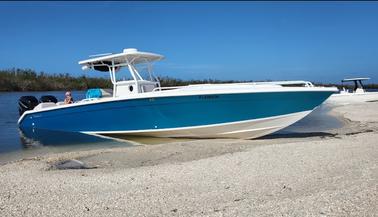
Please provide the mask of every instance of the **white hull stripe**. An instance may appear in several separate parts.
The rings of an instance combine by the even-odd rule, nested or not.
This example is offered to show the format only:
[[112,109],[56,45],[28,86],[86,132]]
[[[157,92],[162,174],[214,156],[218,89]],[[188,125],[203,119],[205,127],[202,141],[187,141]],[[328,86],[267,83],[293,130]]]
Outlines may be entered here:
[[[90,134],[129,134],[150,133],[172,131],[190,130],[197,129],[206,128],[219,127],[232,125],[236,125],[246,123],[261,122],[270,120],[275,119],[283,118],[293,116],[299,116],[303,115],[304,116],[311,112],[313,110],[307,110],[309,111],[305,111],[293,113],[265,118],[263,118],[241,121],[224,123],[220,124],[203,125],[199,126],[187,127],[172,128],[158,129],[137,130],[121,131],[81,131],[81,133]],[[284,124],[285,125],[277,126],[271,126],[254,130],[267,130],[275,128],[282,128],[288,126]],[[252,131],[252,130],[240,130],[240,132],[243,132]],[[233,131],[235,132],[224,132],[224,134],[231,133],[235,133],[238,131]]]

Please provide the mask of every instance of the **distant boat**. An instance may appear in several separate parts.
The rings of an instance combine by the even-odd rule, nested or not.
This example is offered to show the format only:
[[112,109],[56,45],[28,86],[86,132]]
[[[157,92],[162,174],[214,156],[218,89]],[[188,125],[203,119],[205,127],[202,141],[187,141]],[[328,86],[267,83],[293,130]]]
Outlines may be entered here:
[[378,101],[378,92],[367,92],[364,88],[362,81],[368,80],[371,78],[366,78],[362,77],[360,78],[350,78],[344,79],[341,81],[343,85],[346,82],[353,82],[354,86],[353,90],[348,90],[343,87],[343,89],[338,93],[333,94],[325,103],[342,104],[358,103],[365,102],[374,101]]
[[[68,105],[45,100],[37,105],[36,100],[29,96],[20,100],[20,117],[18,123],[21,131],[35,132],[42,130],[50,130],[62,132],[77,132],[94,135],[121,135],[165,137],[210,138],[241,138],[246,139],[259,137],[275,132],[292,124],[306,116],[338,89],[334,87],[315,87],[311,82],[303,81],[262,82],[217,84],[207,84],[170,87],[161,87],[159,80],[155,77],[152,71],[152,63],[163,59],[163,55],[139,51],[135,49],[124,49],[123,53],[104,55],[79,62],[83,69],[91,69],[99,71],[108,72],[113,86],[113,91],[109,97],[103,96],[101,91],[90,90],[87,95],[87,99]],[[119,71],[123,68],[128,69],[132,79],[123,80]],[[142,66],[146,66],[146,77],[142,73]]]

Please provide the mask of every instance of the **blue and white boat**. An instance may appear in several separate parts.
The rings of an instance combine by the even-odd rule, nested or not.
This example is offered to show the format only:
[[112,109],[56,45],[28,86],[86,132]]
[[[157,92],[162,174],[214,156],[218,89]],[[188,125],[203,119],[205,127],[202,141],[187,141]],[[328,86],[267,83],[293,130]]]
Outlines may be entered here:
[[[42,102],[35,106],[26,106],[27,111],[21,111],[22,114],[18,122],[20,129],[35,132],[42,130],[79,133],[110,136],[116,134],[138,136],[200,138],[241,138],[245,139],[254,138],[269,134],[286,127],[303,118],[323,102],[332,94],[338,91],[336,87],[315,87],[311,82],[301,81],[263,82],[193,85],[174,87],[161,87],[159,81],[152,72],[152,63],[163,59],[163,55],[139,51],[135,49],[126,49],[121,53],[103,55],[79,62],[84,70],[89,69],[107,72],[113,85],[113,91],[107,96],[100,91],[89,92],[87,99],[71,104],[63,104],[59,102]],[[123,73],[127,69],[128,77]]]
[[344,83],[349,82],[353,82],[355,87],[351,90],[345,89],[345,87],[342,88],[339,93],[334,94],[330,96],[328,100],[324,103],[337,105],[356,104],[360,103],[378,101],[378,92],[369,92],[364,89],[364,84],[363,86],[362,81],[365,81],[371,79],[369,78],[364,77],[360,77],[358,78],[348,78],[344,79],[341,81],[344,87]]

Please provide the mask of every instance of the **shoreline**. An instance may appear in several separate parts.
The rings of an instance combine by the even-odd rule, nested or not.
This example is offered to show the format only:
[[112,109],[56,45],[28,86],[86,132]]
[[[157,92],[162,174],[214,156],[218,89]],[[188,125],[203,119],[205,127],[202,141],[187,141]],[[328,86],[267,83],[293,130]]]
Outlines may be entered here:
[[[184,141],[151,145],[141,145],[129,147],[47,154],[42,156],[13,161],[0,166],[0,215],[38,215],[102,216],[106,215],[181,216],[217,216],[221,215],[232,216],[278,216],[308,215],[323,216],[372,216],[378,213],[378,150],[375,144],[378,137],[378,127],[377,102],[331,107],[330,113],[344,123],[342,127],[324,132],[302,133],[295,135],[272,135],[252,140],[224,139],[211,139]],[[78,160],[90,169],[76,169],[56,170],[56,164],[66,160]]]

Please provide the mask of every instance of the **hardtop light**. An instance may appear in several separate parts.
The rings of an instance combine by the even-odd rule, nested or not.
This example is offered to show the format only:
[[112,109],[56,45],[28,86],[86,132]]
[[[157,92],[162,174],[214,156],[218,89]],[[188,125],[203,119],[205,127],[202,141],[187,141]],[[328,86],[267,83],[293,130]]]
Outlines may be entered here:
[[90,69],[91,68],[87,65],[83,65],[85,66],[82,66],[82,70],[85,71]]

